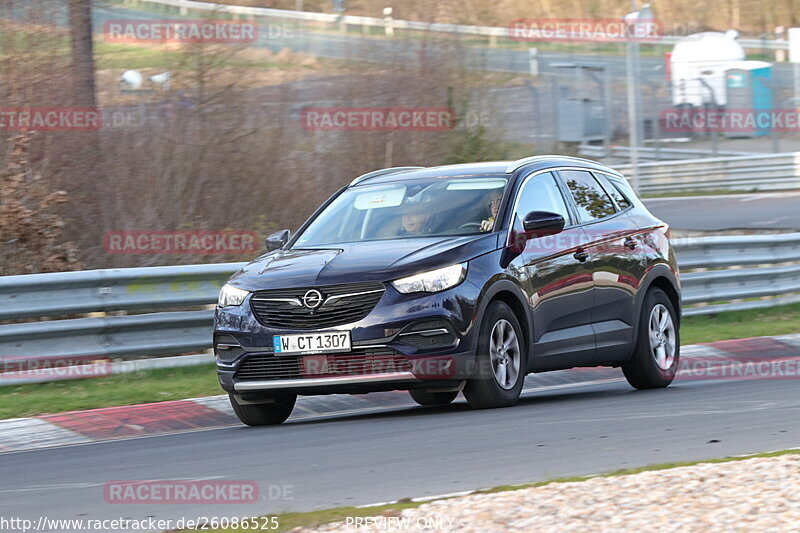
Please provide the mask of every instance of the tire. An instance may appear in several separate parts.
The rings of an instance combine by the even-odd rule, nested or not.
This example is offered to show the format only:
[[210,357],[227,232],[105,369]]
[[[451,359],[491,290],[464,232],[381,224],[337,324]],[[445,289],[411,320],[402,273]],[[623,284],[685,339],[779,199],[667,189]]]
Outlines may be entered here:
[[412,399],[421,406],[444,405],[451,403],[458,396],[458,391],[442,392],[429,392],[417,389],[413,389],[408,391]]
[[290,415],[294,407],[297,396],[294,394],[277,397],[274,403],[250,404],[242,404],[238,403],[234,395],[229,393],[229,398],[234,411],[241,422],[250,426],[256,426],[275,425],[283,423]]
[[[463,393],[470,406],[477,409],[513,406],[519,399],[526,373],[527,348],[520,324],[510,307],[503,302],[495,301],[490,304],[485,313],[479,336],[476,358],[478,371],[475,377],[467,381]],[[503,336],[503,343],[498,342]],[[504,349],[497,348],[504,345]],[[513,332],[513,337],[508,335]]]
[[637,389],[646,389],[667,387],[673,380],[679,367],[680,351],[680,340],[678,323],[674,306],[666,294],[660,288],[651,288],[646,295],[640,316],[637,340],[633,355],[629,361],[622,365],[623,372],[630,385]]

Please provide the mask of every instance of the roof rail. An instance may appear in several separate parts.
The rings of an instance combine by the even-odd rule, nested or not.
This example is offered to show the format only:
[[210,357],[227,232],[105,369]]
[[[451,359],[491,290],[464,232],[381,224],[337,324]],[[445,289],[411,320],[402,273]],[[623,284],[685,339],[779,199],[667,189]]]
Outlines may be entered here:
[[542,156],[533,156],[520,159],[513,162],[506,169],[506,173],[511,173],[528,164],[548,159],[561,159],[577,161],[586,163],[599,164],[597,161],[581,158],[569,156],[553,155],[544,155]]
[[405,166],[403,167],[394,167],[381,169],[370,172],[362,175],[354,179],[350,184],[351,187],[366,180],[371,178],[389,174],[421,169],[426,168],[421,166]]

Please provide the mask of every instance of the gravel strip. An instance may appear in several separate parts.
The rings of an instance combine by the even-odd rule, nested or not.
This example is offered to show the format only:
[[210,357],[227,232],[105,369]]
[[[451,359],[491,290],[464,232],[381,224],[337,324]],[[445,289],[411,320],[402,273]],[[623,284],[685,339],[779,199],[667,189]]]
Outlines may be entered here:
[[705,463],[691,466],[620,476],[594,478],[580,482],[554,483],[539,487],[488,494],[478,494],[427,503],[417,508],[397,512],[392,516],[372,517],[369,524],[358,524],[354,518],[313,529],[297,529],[304,532],[376,531],[487,532],[512,532],[661,531],[687,532],[692,531],[800,531],[800,455],[789,454],[767,458],[756,458],[715,464]]

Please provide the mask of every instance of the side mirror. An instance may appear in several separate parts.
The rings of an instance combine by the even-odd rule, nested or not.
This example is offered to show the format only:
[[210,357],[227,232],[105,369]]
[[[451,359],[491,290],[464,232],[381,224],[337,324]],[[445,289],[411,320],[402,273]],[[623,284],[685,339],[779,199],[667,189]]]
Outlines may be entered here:
[[565,220],[563,216],[556,213],[545,211],[532,211],[527,214],[523,221],[523,228],[526,233],[531,233],[533,238],[549,235],[557,234],[563,230],[565,225]]
[[265,241],[266,248],[268,252],[280,249],[284,247],[288,241],[290,237],[290,230],[286,229],[274,233],[268,236]]

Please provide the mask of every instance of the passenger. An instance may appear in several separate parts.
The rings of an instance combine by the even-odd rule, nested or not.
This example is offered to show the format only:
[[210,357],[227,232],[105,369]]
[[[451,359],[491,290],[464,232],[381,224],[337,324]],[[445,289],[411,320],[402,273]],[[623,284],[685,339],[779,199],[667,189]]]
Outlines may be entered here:
[[480,227],[480,232],[488,232],[492,230],[494,225],[495,219],[497,215],[502,198],[502,189],[492,189],[488,195],[487,200],[487,205],[489,217],[481,222]]

